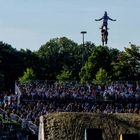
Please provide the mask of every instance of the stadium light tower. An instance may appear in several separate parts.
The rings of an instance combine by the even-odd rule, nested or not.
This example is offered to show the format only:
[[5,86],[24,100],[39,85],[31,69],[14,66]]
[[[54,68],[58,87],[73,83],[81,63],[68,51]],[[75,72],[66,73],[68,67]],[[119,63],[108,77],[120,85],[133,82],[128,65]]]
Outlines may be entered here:
[[83,44],[82,53],[82,67],[84,63],[84,35],[88,32],[86,31],[81,31]]

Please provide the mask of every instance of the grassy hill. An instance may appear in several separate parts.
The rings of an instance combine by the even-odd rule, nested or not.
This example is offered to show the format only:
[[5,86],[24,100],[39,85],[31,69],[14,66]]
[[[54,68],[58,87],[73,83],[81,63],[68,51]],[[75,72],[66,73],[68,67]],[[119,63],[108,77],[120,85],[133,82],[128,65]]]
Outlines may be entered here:
[[97,128],[102,129],[102,135],[104,140],[112,140],[117,139],[117,138],[119,135],[119,130],[121,129],[123,134],[139,133],[140,135],[140,115],[134,114],[129,114],[125,113],[119,114],[121,113],[115,114],[111,114],[93,113],[53,113],[42,117],[44,118],[45,138],[45,139],[50,140],[84,140],[84,134],[85,128]]

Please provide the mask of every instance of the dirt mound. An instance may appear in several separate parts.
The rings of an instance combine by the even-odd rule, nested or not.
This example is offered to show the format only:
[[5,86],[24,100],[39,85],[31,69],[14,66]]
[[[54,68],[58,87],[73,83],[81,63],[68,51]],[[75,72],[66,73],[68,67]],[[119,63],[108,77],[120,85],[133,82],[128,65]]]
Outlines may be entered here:
[[85,128],[95,128],[102,129],[102,135],[104,140],[112,140],[118,137],[119,135],[119,130],[121,129],[123,134],[139,133],[140,135],[140,116],[136,114],[125,114],[127,113],[119,114],[121,113],[113,114],[112,114],[92,113],[53,113],[43,117],[44,118],[45,138],[45,139],[50,140],[84,140],[84,136]]

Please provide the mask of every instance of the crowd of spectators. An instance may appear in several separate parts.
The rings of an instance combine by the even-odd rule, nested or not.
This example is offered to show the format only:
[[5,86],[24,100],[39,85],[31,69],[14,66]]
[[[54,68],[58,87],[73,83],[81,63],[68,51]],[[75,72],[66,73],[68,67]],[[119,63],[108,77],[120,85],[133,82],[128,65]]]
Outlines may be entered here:
[[[10,113],[16,114],[22,118],[24,123],[24,119],[26,121],[32,122],[37,125],[39,124],[39,116],[54,112],[91,112],[114,113],[135,113],[140,114],[140,88],[131,84],[127,84],[113,83],[103,86],[91,84],[71,84],[67,83],[63,84],[58,84],[54,83],[49,84],[46,82],[34,82],[36,83],[24,84],[18,84],[18,86],[22,94],[20,95],[17,93],[8,95],[7,93],[1,94],[1,102],[0,106],[5,110]],[[20,101],[18,104],[17,101],[19,95],[20,97]]]
[[21,99],[24,100],[48,100],[62,99],[81,100],[90,101],[88,100],[95,101],[109,101],[107,100],[114,101],[122,101],[120,102],[127,101],[136,102],[140,101],[140,88],[132,85],[133,84],[122,84],[118,83],[110,84],[103,86],[91,84],[82,84],[84,85],[78,84],[73,84],[75,85],[69,84],[53,84],[49,85],[48,83],[37,83],[39,82],[32,84],[20,84],[19,86],[22,93]]

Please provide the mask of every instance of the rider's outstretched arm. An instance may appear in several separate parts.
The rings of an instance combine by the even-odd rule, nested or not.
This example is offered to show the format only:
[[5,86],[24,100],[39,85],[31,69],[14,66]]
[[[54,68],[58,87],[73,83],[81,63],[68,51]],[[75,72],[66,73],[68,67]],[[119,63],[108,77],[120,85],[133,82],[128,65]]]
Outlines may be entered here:
[[95,21],[99,21],[103,19],[103,17],[99,19],[95,19]]
[[112,21],[116,21],[116,19],[113,19],[109,17],[107,18]]

